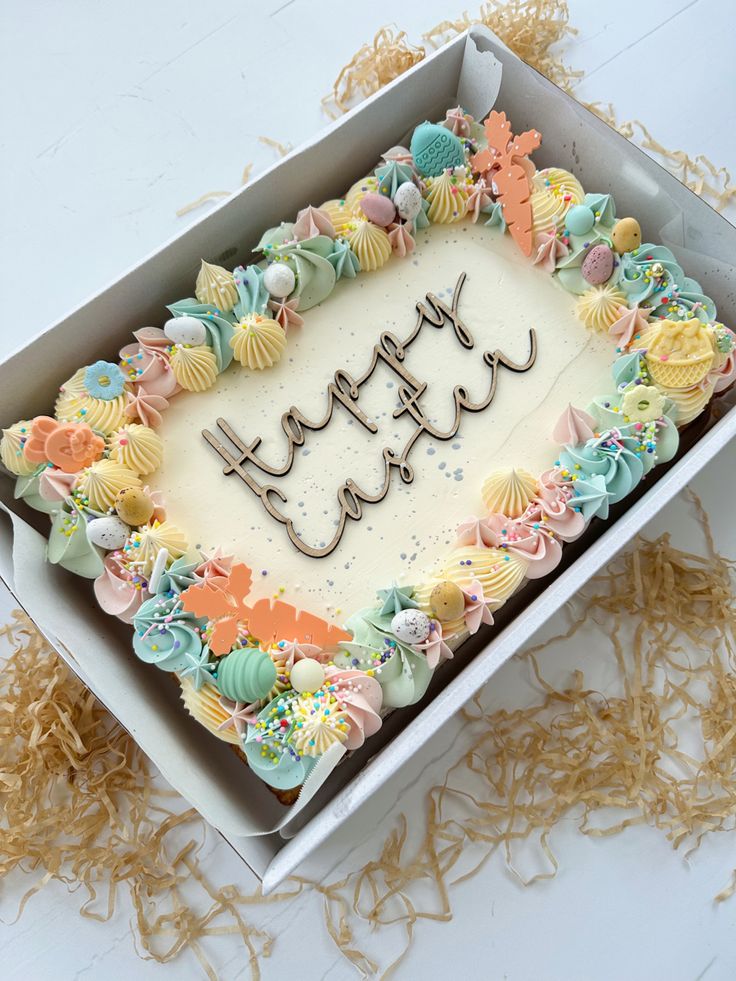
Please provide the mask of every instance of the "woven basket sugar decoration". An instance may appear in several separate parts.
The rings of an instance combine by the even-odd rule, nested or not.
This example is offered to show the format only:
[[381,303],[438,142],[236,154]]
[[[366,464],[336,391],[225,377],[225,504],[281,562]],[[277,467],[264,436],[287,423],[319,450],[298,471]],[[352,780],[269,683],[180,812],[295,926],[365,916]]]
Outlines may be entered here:
[[712,328],[694,317],[688,321],[676,321],[664,320],[657,322],[641,335],[641,347],[646,349],[646,364],[652,380],[660,386],[670,389],[686,389],[698,384],[707,376],[715,361],[715,340]]

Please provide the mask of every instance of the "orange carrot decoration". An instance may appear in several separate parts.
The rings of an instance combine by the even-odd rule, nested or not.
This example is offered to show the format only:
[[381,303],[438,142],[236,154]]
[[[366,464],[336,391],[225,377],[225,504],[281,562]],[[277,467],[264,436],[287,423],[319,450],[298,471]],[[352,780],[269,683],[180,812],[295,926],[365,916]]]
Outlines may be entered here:
[[238,563],[233,566],[228,577],[212,577],[183,591],[181,597],[184,609],[198,617],[206,618],[212,626],[209,642],[210,651],[219,656],[229,653],[238,638],[239,624],[247,621],[249,610],[245,603],[245,598],[250,591],[252,580],[251,570],[244,563]]
[[282,601],[265,598],[256,602],[249,611],[248,626],[251,633],[259,637],[265,644],[284,639],[313,644],[325,648],[336,645],[339,641],[352,639],[347,632],[315,615],[302,611]]
[[229,653],[238,638],[239,627],[246,624],[251,634],[267,644],[284,639],[313,644],[324,648],[350,638],[349,634],[319,617],[300,610],[280,600],[260,599],[251,608],[244,603],[252,584],[251,570],[244,563],[236,563],[228,576],[215,576],[192,586],[182,592],[181,597],[184,609],[198,617],[207,619],[210,625],[209,648],[217,657]]
[[474,171],[488,179],[503,209],[503,217],[512,236],[524,254],[530,257],[532,249],[532,210],[530,200],[531,180],[535,172],[534,164],[529,159],[529,154],[541,145],[541,133],[531,130],[514,137],[505,113],[493,110],[484,122],[488,146],[474,155],[471,162]]

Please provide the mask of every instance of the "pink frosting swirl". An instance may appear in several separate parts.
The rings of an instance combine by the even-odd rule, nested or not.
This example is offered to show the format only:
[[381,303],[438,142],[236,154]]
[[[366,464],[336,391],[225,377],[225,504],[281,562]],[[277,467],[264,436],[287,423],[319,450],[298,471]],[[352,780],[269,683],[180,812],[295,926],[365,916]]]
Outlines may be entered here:
[[537,496],[531,501],[521,519],[529,523],[543,522],[545,526],[564,542],[575,541],[585,529],[586,523],[582,513],[574,510],[570,503],[574,495],[569,482],[564,482],[558,470],[549,470],[542,474],[539,480],[539,490]]
[[203,579],[214,577],[226,577],[230,575],[234,559],[234,556],[221,553],[221,549],[218,547],[211,553],[202,553],[202,561],[194,570],[196,575]]
[[443,638],[442,627],[440,622],[436,620],[430,620],[430,631],[425,641],[421,643],[413,645],[414,650],[424,653],[428,666],[432,669],[436,668],[440,661],[453,658],[453,652],[445,642]]
[[310,205],[298,212],[293,231],[294,237],[299,241],[307,240],[320,235],[324,235],[334,239],[336,234],[328,213],[323,210]]
[[538,265],[546,272],[551,274],[555,271],[558,259],[566,257],[569,252],[568,246],[556,236],[556,232],[553,228],[549,232],[538,235],[535,240],[536,252],[533,264]]
[[393,254],[398,257],[403,258],[412,253],[415,248],[415,241],[405,224],[397,223],[392,223],[389,227],[388,237],[391,245]]
[[125,417],[132,420],[139,420],[142,424],[152,428],[157,428],[161,425],[162,419],[161,413],[168,407],[169,403],[164,396],[147,392],[142,383],[132,392],[126,392],[127,404],[125,410]]
[[40,496],[45,500],[51,502],[61,502],[70,497],[79,474],[69,474],[55,468],[47,469],[40,475],[38,488]]
[[459,105],[454,108],[447,110],[445,119],[442,124],[457,136],[461,138],[467,138],[470,134],[470,125],[473,121],[472,117],[465,114]]
[[456,544],[459,546],[484,547],[494,547],[496,539],[494,533],[489,527],[485,519],[472,516],[465,519],[458,527],[456,532],[457,536]]
[[372,735],[380,729],[382,722],[380,712],[382,701],[382,690],[376,679],[368,676],[363,672],[354,670],[342,670],[333,666],[326,669],[325,689],[331,692],[337,700],[340,707],[346,714],[350,720],[351,725],[345,745],[347,750],[354,750],[363,745],[365,738]]
[[518,519],[510,519],[500,514],[491,514],[487,520],[488,527],[495,535],[495,546],[515,553],[529,563],[525,574],[529,579],[541,578],[553,570],[560,562],[562,551],[560,542],[541,520],[534,520],[533,516],[528,517],[524,515]]
[[291,641],[283,640],[279,641],[276,647],[285,663],[285,669],[288,674],[297,661],[307,658],[315,659],[323,664],[330,660],[333,655],[312,644],[302,642],[295,639]]
[[299,301],[299,297],[294,297],[293,299],[269,300],[268,307],[274,314],[274,319],[281,326],[285,333],[288,333],[289,326],[300,327],[304,325],[304,320],[297,312]]
[[[144,601],[150,597],[143,581],[129,572],[122,563],[120,551],[106,555],[104,562],[104,572],[94,581],[94,590],[97,601],[103,611],[127,623],[132,623],[133,618]],[[136,579],[141,587],[137,589]]]
[[474,185],[467,199],[466,214],[472,216],[473,221],[477,223],[485,207],[492,202],[492,196],[491,191],[484,178],[481,178],[476,185]]
[[133,333],[137,343],[127,345],[120,350],[121,368],[132,383],[144,385],[148,395],[158,395],[168,398],[178,390],[176,379],[170,366],[169,350],[171,342],[160,328],[152,327],[145,327]]
[[[714,392],[717,393],[726,390],[736,379],[736,349],[732,349],[721,366],[714,370],[709,372],[708,379],[714,383]],[[728,328],[724,328],[734,341],[734,332]]]

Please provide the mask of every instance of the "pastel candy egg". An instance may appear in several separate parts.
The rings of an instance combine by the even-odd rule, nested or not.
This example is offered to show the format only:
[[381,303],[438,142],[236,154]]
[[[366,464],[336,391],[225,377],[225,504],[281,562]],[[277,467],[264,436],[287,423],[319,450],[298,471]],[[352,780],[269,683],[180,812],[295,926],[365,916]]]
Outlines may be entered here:
[[263,277],[263,284],[271,296],[280,299],[287,297],[294,290],[296,282],[295,273],[289,266],[282,262],[276,262],[269,265],[265,271]]
[[257,648],[244,648],[233,651],[218,662],[217,673],[217,687],[225,697],[237,702],[251,703],[266,697],[275,683],[277,676],[276,667],[268,653]]
[[573,235],[584,235],[591,231],[595,223],[595,217],[593,212],[587,205],[577,205],[569,210],[565,219],[565,226]]
[[614,264],[614,254],[606,244],[600,244],[593,247],[586,255],[581,268],[581,273],[586,282],[592,285],[601,285],[607,282],[613,272]]
[[164,325],[164,333],[174,344],[196,346],[205,344],[207,339],[207,332],[204,324],[196,318],[189,316],[170,318]]
[[91,543],[108,551],[113,551],[123,547],[131,532],[131,527],[115,515],[101,517],[90,522],[87,528],[87,537]]
[[154,514],[154,501],[142,488],[130,487],[122,489],[115,500],[115,509],[120,519],[127,524],[136,527],[146,524]]
[[325,672],[321,663],[313,658],[304,658],[295,662],[291,670],[289,678],[291,686],[296,692],[317,692],[322,686],[325,679]]
[[641,229],[637,220],[631,217],[627,217],[617,221],[613,228],[612,235],[613,244],[615,251],[619,254],[632,251],[641,245]]
[[456,584],[447,580],[436,585],[431,592],[429,602],[430,608],[434,616],[443,623],[458,619],[463,613],[465,608],[465,599],[462,589]]
[[376,193],[372,192],[367,194],[360,200],[360,207],[366,218],[374,224],[384,228],[391,224],[394,220],[396,215],[396,209],[394,204],[389,197]]
[[400,217],[406,221],[412,221],[419,213],[421,209],[421,193],[418,187],[412,181],[407,181],[398,186],[393,198],[394,204]]
[[463,166],[465,161],[463,144],[452,132],[443,126],[436,124],[424,122],[415,129],[412,136],[410,149],[415,164],[421,175],[434,177],[439,176],[445,169]]
[[431,622],[429,618],[424,612],[414,609],[401,610],[394,616],[391,622],[391,630],[397,639],[407,644],[412,645],[422,643],[429,635]]

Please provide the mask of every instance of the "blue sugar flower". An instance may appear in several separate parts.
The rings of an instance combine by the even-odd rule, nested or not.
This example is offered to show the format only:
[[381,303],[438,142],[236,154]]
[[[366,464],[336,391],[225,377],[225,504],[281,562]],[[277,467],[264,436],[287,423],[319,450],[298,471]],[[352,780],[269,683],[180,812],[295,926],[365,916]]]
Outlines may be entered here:
[[116,364],[100,360],[86,368],[84,379],[84,384],[88,394],[95,398],[107,401],[115,399],[123,393],[125,382],[125,378],[120,367]]

